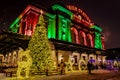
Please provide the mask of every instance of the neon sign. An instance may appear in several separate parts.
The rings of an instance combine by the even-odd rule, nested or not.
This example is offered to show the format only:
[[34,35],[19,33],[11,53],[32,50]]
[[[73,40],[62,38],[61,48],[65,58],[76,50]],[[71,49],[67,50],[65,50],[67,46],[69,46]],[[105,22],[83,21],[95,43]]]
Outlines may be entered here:
[[71,5],[68,5],[66,6],[69,10],[74,11],[80,13],[87,21],[87,22],[91,23],[91,20],[90,19],[85,12],[84,12],[79,8],[75,6]]

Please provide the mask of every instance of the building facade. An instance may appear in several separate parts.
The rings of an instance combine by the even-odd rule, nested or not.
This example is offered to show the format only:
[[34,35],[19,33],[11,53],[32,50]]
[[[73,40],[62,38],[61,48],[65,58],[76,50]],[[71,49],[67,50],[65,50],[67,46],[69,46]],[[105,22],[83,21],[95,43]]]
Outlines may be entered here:
[[[67,64],[71,64],[73,70],[77,70],[82,68],[82,64],[86,66],[87,62],[90,61],[94,63],[92,64],[99,64],[100,61],[105,61],[104,50],[104,38],[101,34],[102,30],[99,26],[93,23],[84,11],[77,7],[72,5],[67,5],[64,7],[58,4],[54,4],[49,10],[45,10],[41,8],[33,6],[34,5],[28,5],[26,8],[14,22],[10,25],[9,29],[12,33],[31,37],[34,33],[36,26],[39,20],[39,16],[42,15],[43,15],[45,20],[47,31],[48,39],[50,40],[52,49],[52,54],[55,61],[55,64],[59,64],[62,58],[66,63]],[[24,47],[18,46],[18,49],[15,50],[6,54],[7,55],[0,55],[0,61],[2,62],[6,62],[10,64],[17,64],[17,60],[19,52],[24,49],[22,48]]]

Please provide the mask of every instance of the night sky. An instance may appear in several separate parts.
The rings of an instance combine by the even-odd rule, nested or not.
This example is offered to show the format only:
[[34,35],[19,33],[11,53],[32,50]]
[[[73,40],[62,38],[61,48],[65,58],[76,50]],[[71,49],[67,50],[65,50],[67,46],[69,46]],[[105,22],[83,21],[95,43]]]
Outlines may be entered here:
[[106,49],[111,48],[117,48],[119,47],[120,49],[120,36],[119,38],[120,32],[120,8],[119,3],[120,5],[120,0],[4,0],[0,2],[0,30],[4,30],[8,29],[8,27],[19,15],[25,8],[27,5],[31,3],[40,5],[44,7],[45,5],[45,8],[48,8],[55,3],[59,2],[60,3],[64,5],[69,4],[70,4],[74,5],[80,8],[89,16],[92,21],[93,22],[101,27],[103,30],[102,34],[104,35],[105,39],[105,43]]

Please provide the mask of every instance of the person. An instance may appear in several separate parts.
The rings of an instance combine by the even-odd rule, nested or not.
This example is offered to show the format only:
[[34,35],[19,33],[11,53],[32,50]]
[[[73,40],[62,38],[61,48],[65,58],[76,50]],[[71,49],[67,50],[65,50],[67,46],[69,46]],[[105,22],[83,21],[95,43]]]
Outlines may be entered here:
[[62,58],[60,65],[60,72],[62,74],[60,75],[65,74],[65,70],[66,64],[65,64],[63,59]]
[[91,63],[88,61],[87,65],[88,73],[91,74],[92,67],[92,63]]

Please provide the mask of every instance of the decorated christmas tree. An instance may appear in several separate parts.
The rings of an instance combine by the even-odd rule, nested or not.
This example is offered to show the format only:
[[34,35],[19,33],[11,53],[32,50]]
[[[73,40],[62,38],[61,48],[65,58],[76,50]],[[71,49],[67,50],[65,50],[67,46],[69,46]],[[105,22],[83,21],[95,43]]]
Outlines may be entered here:
[[28,49],[30,50],[30,55],[32,56],[33,62],[32,67],[37,70],[41,70],[39,71],[43,70],[41,71],[48,69],[49,67],[49,70],[52,69],[53,65],[54,61],[53,63],[52,56],[52,52],[51,48],[50,43],[47,36],[47,30],[45,26],[45,21],[42,14],[41,16],[40,14],[39,20],[34,33],[32,37],[31,38],[31,39],[28,45]]

